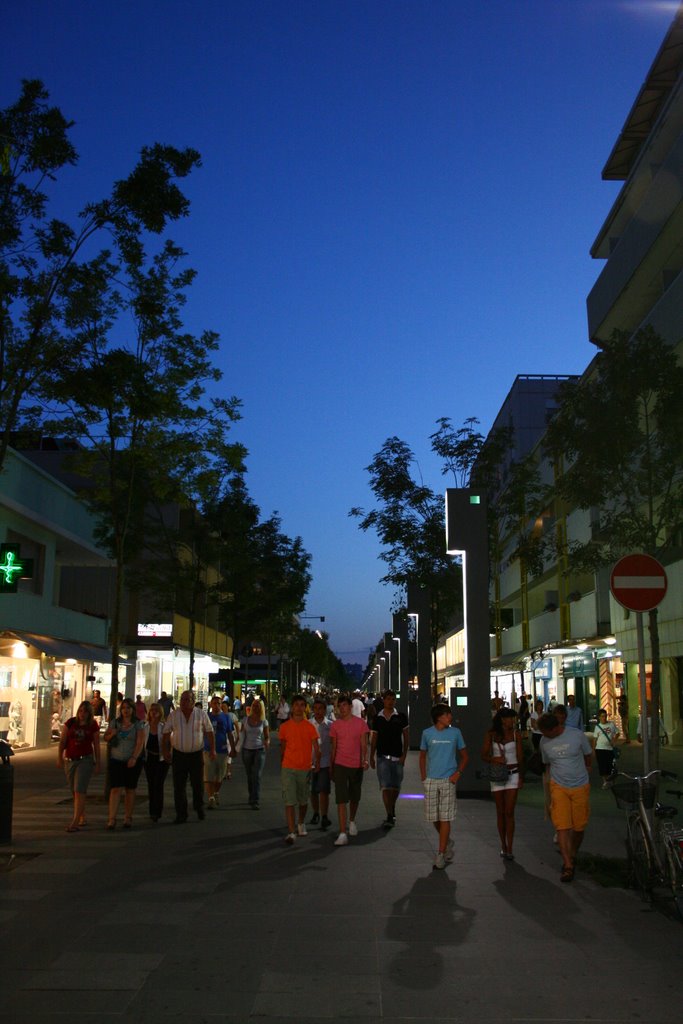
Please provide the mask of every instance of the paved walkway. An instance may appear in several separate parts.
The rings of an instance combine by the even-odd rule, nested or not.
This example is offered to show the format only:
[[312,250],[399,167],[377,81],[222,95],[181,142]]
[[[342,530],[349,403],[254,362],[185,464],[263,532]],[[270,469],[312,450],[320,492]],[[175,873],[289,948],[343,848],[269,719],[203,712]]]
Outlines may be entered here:
[[[455,833],[457,857],[445,871],[432,871],[434,832],[423,821],[416,753],[411,754],[396,828],[387,834],[378,826],[383,816],[375,779],[368,775],[358,820],[361,834],[345,848],[334,848],[332,834],[315,831],[286,848],[275,749],[269,754],[260,812],[249,810],[241,765],[223,791],[222,807],[182,826],[172,825],[172,807],[158,826],[147,819],[143,776],[133,831],[104,832],[105,804],[91,800],[88,829],[68,836],[69,800],[54,763],[55,751],[17,754],[13,845],[0,848],[0,919],[2,930],[2,1020],[8,1022],[99,1024],[111,1020],[157,1023],[170,1017],[191,1024],[248,1022],[252,1020],[317,1022],[337,1017],[365,1024],[462,1021],[605,1022],[681,1020],[681,925],[663,910],[648,908],[631,891],[601,888],[580,873],[572,885],[559,885],[559,859],[539,806],[540,784],[530,783],[520,801],[514,864],[499,859],[494,808],[488,801],[461,799]],[[608,793],[594,792],[594,814],[583,846],[586,852],[621,855],[623,823]],[[683,761],[682,754],[666,751],[667,765]],[[639,748],[632,747],[622,761],[637,759]]]

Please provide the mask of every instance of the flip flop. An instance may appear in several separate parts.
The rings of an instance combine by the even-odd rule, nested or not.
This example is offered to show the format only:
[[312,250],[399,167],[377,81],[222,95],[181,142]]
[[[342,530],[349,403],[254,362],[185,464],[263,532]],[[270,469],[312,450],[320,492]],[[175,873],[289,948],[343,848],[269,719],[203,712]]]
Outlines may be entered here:
[[65,831],[68,833],[75,833],[79,831],[79,827],[76,825],[70,825],[66,827]]
[[574,877],[574,871],[573,867],[564,866],[562,870],[560,880],[564,883],[568,883],[572,881]]

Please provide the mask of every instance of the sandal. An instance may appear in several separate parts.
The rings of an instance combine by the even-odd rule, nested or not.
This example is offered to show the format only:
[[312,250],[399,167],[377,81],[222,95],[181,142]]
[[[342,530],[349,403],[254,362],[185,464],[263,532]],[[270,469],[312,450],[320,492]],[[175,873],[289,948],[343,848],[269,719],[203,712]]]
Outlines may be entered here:
[[79,831],[79,829],[78,825],[76,825],[70,824],[70,825],[66,827],[65,831],[68,833],[75,833]]
[[574,877],[574,868],[569,866],[564,866],[562,870],[560,880],[564,883],[568,883],[572,881]]
[[132,827],[132,821],[129,819],[125,820],[124,819],[123,828],[126,829],[131,829]]
[[116,826],[116,822],[114,821],[108,821],[106,825],[106,830],[111,831],[115,830]]

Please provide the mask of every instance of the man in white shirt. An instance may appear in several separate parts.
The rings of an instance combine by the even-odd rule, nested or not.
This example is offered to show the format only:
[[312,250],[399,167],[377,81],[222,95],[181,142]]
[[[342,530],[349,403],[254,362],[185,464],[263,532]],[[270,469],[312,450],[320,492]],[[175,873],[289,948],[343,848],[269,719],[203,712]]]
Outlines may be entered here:
[[352,714],[356,717],[364,719],[366,718],[366,711],[365,706],[358,691],[353,694],[352,705]]
[[184,691],[180,698],[179,707],[172,711],[165,723],[162,738],[162,751],[165,760],[171,763],[172,768],[176,816],[175,823],[179,824],[187,821],[188,811],[186,784],[189,776],[193,797],[193,806],[199,820],[203,820],[205,816],[203,804],[203,754],[205,736],[209,745],[208,758],[213,761],[216,757],[214,728],[205,710],[195,707],[195,698],[192,691]]

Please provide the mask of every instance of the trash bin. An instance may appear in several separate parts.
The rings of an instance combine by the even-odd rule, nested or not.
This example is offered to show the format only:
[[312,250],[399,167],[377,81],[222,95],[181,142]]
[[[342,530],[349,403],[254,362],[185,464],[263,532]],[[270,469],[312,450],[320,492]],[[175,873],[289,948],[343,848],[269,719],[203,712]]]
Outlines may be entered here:
[[10,763],[9,759],[14,753],[10,745],[4,740],[0,740],[0,843],[4,844],[12,842],[13,784],[13,767]]

